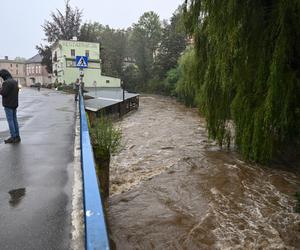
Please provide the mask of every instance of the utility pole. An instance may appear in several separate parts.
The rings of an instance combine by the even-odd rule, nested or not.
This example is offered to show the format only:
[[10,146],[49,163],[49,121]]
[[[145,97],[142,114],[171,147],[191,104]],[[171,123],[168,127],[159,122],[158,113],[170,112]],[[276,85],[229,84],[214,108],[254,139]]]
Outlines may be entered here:
[[121,79],[121,84],[123,91],[123,103],[125,99],[125,88],[124,83]]

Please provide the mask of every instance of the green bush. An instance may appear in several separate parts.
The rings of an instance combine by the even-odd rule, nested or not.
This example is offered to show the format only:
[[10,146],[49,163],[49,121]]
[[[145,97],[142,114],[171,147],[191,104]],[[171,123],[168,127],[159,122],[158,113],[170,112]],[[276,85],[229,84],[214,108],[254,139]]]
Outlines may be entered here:
[[114,128],[112,122],[109,118],[102,116],[100,118],[96,120],[93,125],[92,123],[91,132],[91,138],[94,151],[95,155],[96,158],[105,159],[110,159],[110,155],[116,153],[120,150],[121,146],[121,141],[122,135],[120,129]]
[[102,116],[94,122],[90,128],[91,134],[91,139],[95,158],[97,175],[100,182],[100,190],[104,199],[107,199],[109,195],[109,176],[110,156],[115,153],[119,152],[121,145],[121,131],[118,129],[113,127],[112,121],[108,117]]
[[176,87],[175,91],[180,101],[181,101],[187,106],[196,106],[196,99],[199,88],[197,78],[194,72],[197,71],[197,64],[195,54],[195,50],[192,48],[187,48],[187,49],[184,54],[180,57],[179,61],[178,72],[178,80],[176,84]]

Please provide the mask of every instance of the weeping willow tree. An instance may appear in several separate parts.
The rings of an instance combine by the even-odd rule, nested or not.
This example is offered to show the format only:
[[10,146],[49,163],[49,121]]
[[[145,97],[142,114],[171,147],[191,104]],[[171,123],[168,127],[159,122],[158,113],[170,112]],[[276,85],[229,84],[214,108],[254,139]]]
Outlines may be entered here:
[[[300,128],[300,0],[246,0],[242,1],[234,0],[222,1],[200,0],[185,0],[185,20],[186,26],[194,38],[198,69],[193,71],[198,78],[200,107],[206,117],[209,134],[213,139],[217,139],[222,146],[228,138],[234,137],[236,147],[246,159],[261,162],[266,162],[287,151],[288,145],[299,146]],[[230,126],[234,124],[234,136]]]
[[185,52],[181,56],[179,59],[178,63],[179,79],[176,84],[176,88],[175,91],[179,99],[180,100],[187,106],[191,107],[196,106],[197,94],[197,93],[199,86],[196,84],[200,81],[198,81],[198,74],[194,74],[195,71],[197,71],[198,66],[196,61],[195,52],[191,47],[188,47]]

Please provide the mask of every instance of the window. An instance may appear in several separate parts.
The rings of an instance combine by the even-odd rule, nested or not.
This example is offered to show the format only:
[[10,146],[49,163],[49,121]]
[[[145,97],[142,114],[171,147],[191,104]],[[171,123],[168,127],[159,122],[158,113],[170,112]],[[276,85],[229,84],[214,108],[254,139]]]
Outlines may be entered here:
[[10,67],[12,67],[12,64],[10,64]]
[[18,70],[17,68],[16,73],[18,76]]
[[85,56],[88,57],[89,57],[89,50],[86,50],[85,52]]
[[17,69],[18,68],[18,64],[16,64]]
[[75,56],[75,49],[71,49],[71,56]]
[[106,80],[107,85],[109,82],[110,84],[110,80]]

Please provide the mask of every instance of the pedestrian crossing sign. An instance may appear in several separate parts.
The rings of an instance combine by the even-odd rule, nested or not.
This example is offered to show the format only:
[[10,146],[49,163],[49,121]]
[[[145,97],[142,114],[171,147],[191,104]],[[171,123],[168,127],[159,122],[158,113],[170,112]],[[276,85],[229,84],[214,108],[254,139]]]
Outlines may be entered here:
[[87,68],[88,66],[88,57],[86,56],[76,56],[76,67],[81,68]]

